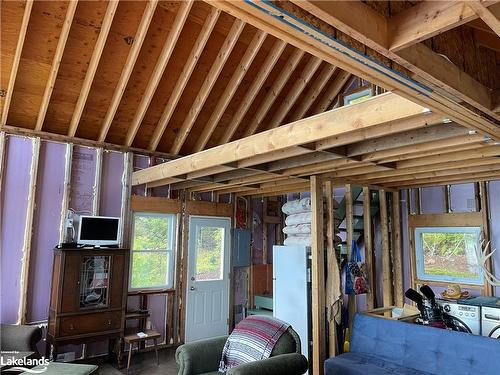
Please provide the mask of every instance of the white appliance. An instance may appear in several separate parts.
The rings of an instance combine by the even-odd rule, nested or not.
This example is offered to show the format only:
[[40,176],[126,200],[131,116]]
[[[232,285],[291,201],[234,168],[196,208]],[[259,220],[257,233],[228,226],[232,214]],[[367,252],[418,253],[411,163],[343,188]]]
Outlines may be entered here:
[[273,316],[290,324],[300,337],[302,354],[309,359],[309,340],[310,334],[309,325],[310,278],[309,259],[310,248],[305,246],[273,246]]
[[437,300],[437,303],[442,306],[444,311],[453,317],[457,326],[461,328],[462,331],[477,335],[481,335],[481,310],[479,306],[462,305],[455,302],[451,302],[442,300]]
[[482,336],[490,337],[493,338],[500,339],[500,308],[488,307],[483,306],[481,310],[482,310],[481,314],[482,320]]
[[107,246],[114,245],[118,245],[119,241],[120,227],[120,217],[90,216],[82,215],[78,217],[78,232],[77,243],[81,245]]

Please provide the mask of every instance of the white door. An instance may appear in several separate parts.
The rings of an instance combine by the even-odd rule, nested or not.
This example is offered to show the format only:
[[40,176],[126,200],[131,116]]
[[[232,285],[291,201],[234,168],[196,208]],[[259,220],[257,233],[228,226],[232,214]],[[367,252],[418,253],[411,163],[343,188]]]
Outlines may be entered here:
[[230,231],[230,218],[219,218],[191,216],[189,220],[189,233],[186,316],[185,335],[186,342],[228,334],[229,303]]

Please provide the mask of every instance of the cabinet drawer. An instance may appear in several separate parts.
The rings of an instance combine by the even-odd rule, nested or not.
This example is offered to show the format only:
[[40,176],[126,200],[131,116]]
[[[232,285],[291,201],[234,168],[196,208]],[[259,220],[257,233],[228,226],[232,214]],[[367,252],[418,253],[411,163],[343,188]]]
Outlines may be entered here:
[[116,311],[114,312],[106,312],[76,316],[60,317],[59,332],[59,336],[71,336],[88,334],[93,333],[98,333],[113,330],[121,329],[121,311]]

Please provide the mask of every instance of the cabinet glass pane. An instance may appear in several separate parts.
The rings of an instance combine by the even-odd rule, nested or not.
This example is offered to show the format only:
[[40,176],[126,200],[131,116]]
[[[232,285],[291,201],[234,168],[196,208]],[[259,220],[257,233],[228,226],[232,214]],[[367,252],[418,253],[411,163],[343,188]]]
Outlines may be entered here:
[[195,278],[197,281],[212,280],[222,280],[223,276],[224,238],[224,228],[216,227],[201,227],[196,240],[196,269]]
[[101,308],[108,307],[109,289],[109,278],[111,258],[110,256],[83,256],[80,272],[80,296],[79,300],[80,304],[80,308]]

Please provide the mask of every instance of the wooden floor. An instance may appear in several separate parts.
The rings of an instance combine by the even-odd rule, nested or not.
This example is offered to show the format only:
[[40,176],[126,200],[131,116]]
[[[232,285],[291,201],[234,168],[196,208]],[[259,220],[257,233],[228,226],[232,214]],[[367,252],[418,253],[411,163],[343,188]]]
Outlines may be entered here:
[[[175,349],[159,350],[160,361],[160,365],[156,366],[156,360],[154,351],[139,354],[133,353],[131,364],[128,375],[148,374],[149,375],[177,375],[177,366],[175,362]],[[104,363],[99,365],[100,373],[102,375],[114,375],[127,374],[126,368],[119,370],[117,369],[115,364]]]

